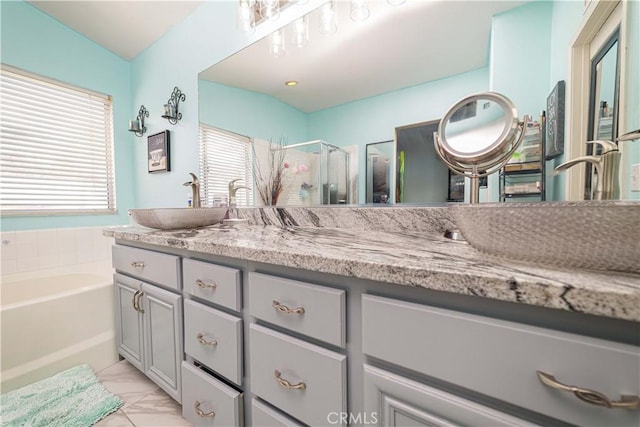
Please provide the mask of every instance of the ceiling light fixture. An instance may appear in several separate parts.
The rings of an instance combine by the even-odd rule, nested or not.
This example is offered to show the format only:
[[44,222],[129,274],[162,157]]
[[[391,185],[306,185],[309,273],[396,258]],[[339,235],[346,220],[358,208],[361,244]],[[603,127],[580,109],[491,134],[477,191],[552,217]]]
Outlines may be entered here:
[[291,87],[295,86],[299,83],[296,81],[290,80],[292,81],[286,81],[285,84],[286,86]]
[[369,1],[367,0],[351,0],[350,9],[350,16],[352,20],[358,22],[362,22],[366,20],[370,16]]
[[[245,32],[253,32],[256,26],[266,21],[273,21],[279,18],[281,8],[287,7],[295,3],[304,4],[308,0],[249,0],[238,0],[238,28]],[[276,31],[270,35],[269,51],[271,55],[276,58],[282,57],[285,53],[285,32],[289,34],[289,42],[293,47],[302,48],[308,45],[309,39],[309,14],[295,20],[287,26]],[[329,0],[319,7],[319,32],[324,35],[336,33],[337,29],[337,0]],[[359,22],[365,21],[370,15],[369,0],[350,0],[350,15],[352,20]],[[397,6],[403,4],[407,0],[387,0],[388,5]]]

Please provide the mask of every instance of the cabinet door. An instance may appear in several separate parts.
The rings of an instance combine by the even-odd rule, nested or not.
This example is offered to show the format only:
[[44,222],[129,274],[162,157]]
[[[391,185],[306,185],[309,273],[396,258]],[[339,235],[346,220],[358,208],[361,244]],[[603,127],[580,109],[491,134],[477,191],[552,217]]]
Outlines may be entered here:
[[118,352],[133,365],[142,371],[144,370],[143,345],[143,323],[142,314],[135,308],[140,295],[135,293],[141,290],[141,282],[115,273],[114,277],[116,326],[116,336]]
[[144,343],[145,369],[146,375],[167,392],[175,401],[181,402],[181,377],[180,366],[183,356],[182,323],[182,296],[161,289],[143,282],[142,289],[143,293]]
[[496,426],[529,426],[534,425],[525,421],[445,392],[365,364],[365,388],[364,392],[365,402],[365,412],[361,414],[356,414],[361,420],[349,420],[355,424],[375,424],[381,426],[414,426],[447,427],[471,425]]

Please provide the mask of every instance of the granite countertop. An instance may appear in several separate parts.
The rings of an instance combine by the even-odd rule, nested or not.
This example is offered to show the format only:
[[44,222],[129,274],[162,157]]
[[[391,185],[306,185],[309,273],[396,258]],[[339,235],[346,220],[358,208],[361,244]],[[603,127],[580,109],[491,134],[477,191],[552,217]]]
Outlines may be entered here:
[[103,231],[105,235],[133,243],[138,242],[296,268],[351,277],[475,296],[640,322],[640,275],[628,273],[600,272],[587,270],[546,268],[492,258],[480,253],[466,243],[445,239],[439,230],[447,222],[440,217],[432,227],[398,227],[394,230],[378,231],[364,226],[349,228],[328,227],[314,215],[314,224],[307,224],[281,212],[275,216],[256,211],[248,215],[235,215],[260,217],[260,221],[250,221],[248,225],[225,226],[219,225],[190,230],[159,231],[134,225],[108,228]]

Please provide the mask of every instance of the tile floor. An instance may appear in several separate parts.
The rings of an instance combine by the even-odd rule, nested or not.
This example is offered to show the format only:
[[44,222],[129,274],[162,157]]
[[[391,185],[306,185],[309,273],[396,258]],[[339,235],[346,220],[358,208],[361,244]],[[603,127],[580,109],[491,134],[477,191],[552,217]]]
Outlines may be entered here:
[[117,411],[94,425],[100,427],[158,427],[162,426],[181,427],[193,426],[181,416],[181,406],[137,369],[127,362],[123,360],[97,373],[97,374],[105,388],[122,399],[125,405]]

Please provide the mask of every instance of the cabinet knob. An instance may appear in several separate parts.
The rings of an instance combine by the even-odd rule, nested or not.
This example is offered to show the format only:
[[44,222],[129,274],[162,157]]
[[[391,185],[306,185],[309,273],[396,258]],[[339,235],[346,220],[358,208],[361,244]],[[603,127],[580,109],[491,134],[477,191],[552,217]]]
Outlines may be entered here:
[[133,261],[135,262],[131,262],[131,267],[136,268],[143,268],[145,267],[145,263],[140,261]]
[[213,282],[208,284],[203,281],[199,279],[198,278],[195,282],[195,283],[199,288],[203,289],[210,288],[214,289],[217,288],[217,284],[213,283]]
[[631,395],[621,395],[620,401],[612,401],[603,394],[597,391],[579,387],[564,384],[558,381],[554,376],[537,370],[538,377],[545,386],[559,390],[571,392],[578,398],[583,401],[594,405],[603,406],[609,408],[621,408],[633,410],[640,408],[640,397]]
[[293,390],[299,389],[302,390],[306,389],[306,385],[304,382],[300,382],[296,384],[293,384],[289,381],[281,377],[281,372],[277,370],[274,371],[274,376],[275,380],[279,383],[279,385],[286,389]]
[[272,304],[274,308],[275,308],[280,312],[287,314],[304,314],[306,310],[302,307],[298,307],[292,309],[282,304],[276,300],[273,300]]
[[202,345],[215,346],[217,346],[217,340],[207,341],[202,333],[198,333],[196,336],[197,341]]
[[215,417],[215,413],[213,409],[209,412],[205,412],[200,409],[201,402],[195,400],[194,404],[194,408],[198,416],[203,417]]

